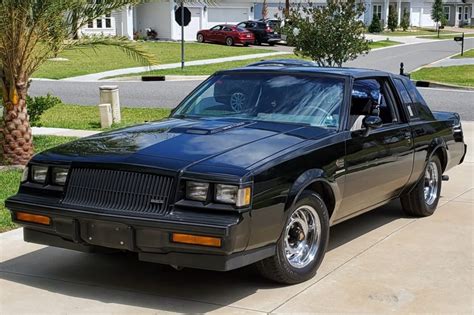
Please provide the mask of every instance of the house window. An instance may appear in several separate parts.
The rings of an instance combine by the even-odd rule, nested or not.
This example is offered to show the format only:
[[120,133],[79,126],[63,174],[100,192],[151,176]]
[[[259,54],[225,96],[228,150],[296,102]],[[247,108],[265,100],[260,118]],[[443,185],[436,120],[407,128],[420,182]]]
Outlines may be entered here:
[[466,22],[469,18],[469,8],[470,7],[466,6],[464,8],[464,20],[466,20]]
[[377,15],[380,21],[382,18],[382,5],[374,5],[373,8],[373,15]]
[[444,6],[443,8],[444,16],[447,22],[448,20],[449,22],[450,16],[450,7],[448,6]]
[[105,27],[107,28],[111,28],[112,26],[111,19],[111,15],[109,14],[108,13],[105,17]]
[[91,21],[88,21],[87,26],[87,28],[93,28],[94,26],[92,19]]
[[462,20],[462,14],[463,8],[462,7],[458,7],[458,19],[459,21]]
[[97,19],[96,22],[96,27],[98,28],[102,28],[102,19]]

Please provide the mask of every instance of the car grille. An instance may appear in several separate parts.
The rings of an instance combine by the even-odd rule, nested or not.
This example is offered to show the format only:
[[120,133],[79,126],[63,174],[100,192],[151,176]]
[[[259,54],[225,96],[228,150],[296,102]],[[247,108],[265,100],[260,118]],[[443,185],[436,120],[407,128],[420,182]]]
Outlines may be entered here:
[[173,178],[168,176],[116,170],[77,168],[73,168],[70,173],[67,185],[65,197],[62,202],[64,204],[99,210],[99,212],[131,213],[136,214],[165,215],[168,211],[169,201],[173,183]]

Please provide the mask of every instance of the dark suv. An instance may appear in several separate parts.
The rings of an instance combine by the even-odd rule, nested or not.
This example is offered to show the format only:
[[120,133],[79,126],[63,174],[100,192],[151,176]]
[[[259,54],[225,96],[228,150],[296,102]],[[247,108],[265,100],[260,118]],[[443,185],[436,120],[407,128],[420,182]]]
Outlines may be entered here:
[[237,26],[241,28],[245,28],[253,33],[255,37],[255,44],[260,45],[263,43],[267,43],[271,46],[275,45],[277,42],[281,41],[281,37],[278,33],[274,31],[269,22],[261,21],[246,21],[238,24]]

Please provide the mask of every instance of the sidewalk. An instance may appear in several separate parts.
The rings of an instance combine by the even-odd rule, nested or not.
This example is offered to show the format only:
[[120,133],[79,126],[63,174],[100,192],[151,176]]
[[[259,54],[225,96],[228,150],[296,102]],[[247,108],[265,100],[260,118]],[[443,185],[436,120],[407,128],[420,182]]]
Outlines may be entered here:
[[428,65],[425,67],[444,67],[451,66],[470,65],[474,65],[474,58],[463,58],[455,59],[447,58],[435,62]]
[[[145,72],[155,70],[161,70],[177,68],[181,67],[181,63],[173,63],[169,64],[165,64],[156,66],[144,67],[137,67],[131,68],[119,69],[97,73],[86,75],[67,78],[60,80],[65,81],[86,82],[97,81],[109,77]],[[273,52],[269,53],[261,53],[246,55],[228,57],[211,59],[200,60],[190,61],[186,62],[186,66],[191,66],[212,64],[221,63],[232,61],[246,60],[288,54],[287,52]]]
[[45,135],[56,136],[77,137],[86,137],[100,133],[101,131],[80,130],[61,128],[56,128],[36,127],[32,127],[33,136],[34,135]]

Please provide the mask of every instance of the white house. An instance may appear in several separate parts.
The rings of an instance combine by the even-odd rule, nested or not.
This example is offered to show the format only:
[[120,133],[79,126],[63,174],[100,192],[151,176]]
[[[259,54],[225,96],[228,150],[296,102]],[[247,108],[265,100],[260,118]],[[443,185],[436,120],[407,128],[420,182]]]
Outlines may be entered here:
[[[181,39],[181,29],[174,19],[174,13],[179,5],[173,0],[161,0],[163,1],[145,3],[134,7],[127,7],[122,10],[92,21],[82,30],[82,34],[99,34],[125,36],[132,39],[135,33],[145,35],[147,28],[153,28],[158,34],[158,39],[177,40]],[[247,20],[262,18],[262,1],[250,0],[217,0],[214,5],[207,5],[196,3],[187,5],[192,15],[191,23],[185,28],[185,40],[195,40],[197,31],[201,29],[209,28],[217,24],[227,23],[231,24]],[[363,17],[364,22],[369,25],[375,13],[383,23],[387,24],[389,8],[391,6],[396,10],[399,22],[405,9],[410,13],[410,25],[418,27],[432,27],[436,25],[431,18],[431,10],[434,0],[361,0],[365,5],[366,11]],[[450,26],[474,25],[474,0],[444,0],[444,12]],[[268,17],[282,17],[285,1],[281,0],[267,0],[268,6]],[[325,0],[311,1],[317,5],[325,5]],[[293,0],[291,4],[305,3],[305,0]]]

